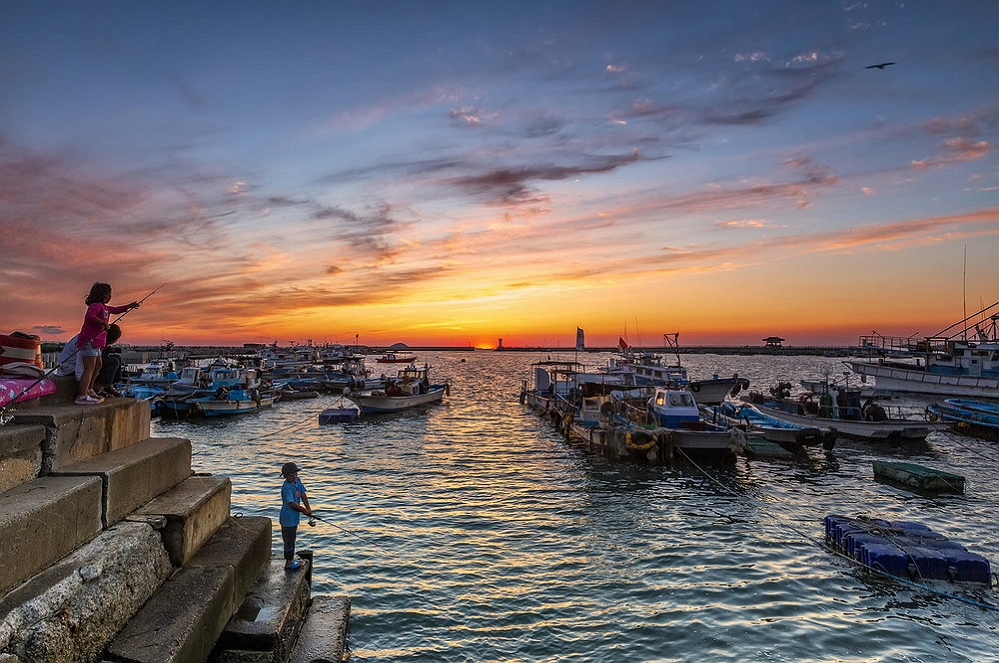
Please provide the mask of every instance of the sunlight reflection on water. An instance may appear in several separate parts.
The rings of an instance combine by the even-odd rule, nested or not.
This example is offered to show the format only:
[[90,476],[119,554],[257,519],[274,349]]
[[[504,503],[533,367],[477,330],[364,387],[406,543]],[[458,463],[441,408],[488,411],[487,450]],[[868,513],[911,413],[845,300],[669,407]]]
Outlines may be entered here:
[[[280,464],[297,461],[317,512],[342,529],[324,523],[300,529],[300,546],[316,551],[315,592],[352,596],[349,645],[355,661],[608,661],[989,660],[999,648],[997,613],[865,575],[816,545],[826,513],[865,514],[920,520],[997,562],[999,558],[999,532],[994,521],[998,499],[990,471],[999,455],[995,446],[948,434],[933,434],[929,448],[913,454],[842,443],[831,460],[817,455],[806,463],[738,460],[733,468],[652,467],[591,457],[565,445],[554,428],[517,403],[520,386],[537,354],[481,352],[432,353],[424,358],[456,385],[442,406],[342,425],[318,426],[318,412],[334,403],[335,397],[291,402],[233,421],[154,422],[154,435],[188,437],[194,442],[196,470],[227,475],[233,479],[233,512],[277,518]],[[682,358],[694,377],[738,373],[762,391],[775,382],[842,374],[840,360],[814,357],[729,357],[693,355]],[[964,496],[921,497],[873,481],[870,460],[887,455],[905,457],[966,475],[969,489]],[[993,590],[948,590],[996,604]],[[585,355],[586,364],[599,365],[607,356]]]

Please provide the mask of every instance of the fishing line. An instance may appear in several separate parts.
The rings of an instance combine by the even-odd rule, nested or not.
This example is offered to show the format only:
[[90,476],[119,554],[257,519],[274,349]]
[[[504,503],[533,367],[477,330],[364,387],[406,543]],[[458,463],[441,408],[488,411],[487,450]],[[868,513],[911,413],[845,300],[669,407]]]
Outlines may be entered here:
[[357,533],[347,528],[341,526],[320,516],[314,514],[309,517],[308,525],[312,527],[316,526],[314,520],[318,520],[331,526],[341,531],[351,535],[366,544],[374,547],[386,553],[398,561],[408,565],[416,567],[416,563],[402,558],[396,553],[384,547],[369,540]]
[[[0,408],[0,425],[4,425],[9,422],[12,418],[6,414],[8,409],[33,388],[44,380],[50,377],[60,366],[56,365],[47,372],[43,372],[43,375],[34,382],[28,386],[19,394],[7,404]],[[135,303],[140,304],[166,284],[166,281]],[[111,324],[115,324],[128,314],[133,308],[124,312],[115,319]],[[80,352],[81,348],[77,347],[77,349],[67,357],[67,361],[74,358]]]
[[[870,570],[878,574],[904,584],[930,592],[944,597],[954,599],[984,609],[995,611],[999,611],[999,605],[985,603],[957,595],[920,583],[893,575],[876,567],[861,566],[866,570]],[[785,523],[785,525],[809,543],[814,545],[825,552],[831,552],[855,565],[860,563],[848,555],[827,546],[825,542],[800,529],[792,523]],[[703,476],[711,481],[733,497],[743,498],[744,497],[722,483],[694,461],[684,450],[678,447],[677,449]],[[757,502],[768,502],[775,504],[772,500],[758,497]]]

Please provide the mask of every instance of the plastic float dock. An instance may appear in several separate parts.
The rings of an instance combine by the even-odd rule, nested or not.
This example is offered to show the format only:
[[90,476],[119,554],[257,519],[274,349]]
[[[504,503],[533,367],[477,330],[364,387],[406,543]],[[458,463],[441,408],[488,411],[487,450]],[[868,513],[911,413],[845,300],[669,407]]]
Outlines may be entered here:
[[907,521],[888,521],[874,518],[828,515],[824,518],[826,541],[838,551],[864,566],[906,580],[941,580],[990,586],[992,581],[990,563],[985,557],[969,551],[963,546],[919,523]]

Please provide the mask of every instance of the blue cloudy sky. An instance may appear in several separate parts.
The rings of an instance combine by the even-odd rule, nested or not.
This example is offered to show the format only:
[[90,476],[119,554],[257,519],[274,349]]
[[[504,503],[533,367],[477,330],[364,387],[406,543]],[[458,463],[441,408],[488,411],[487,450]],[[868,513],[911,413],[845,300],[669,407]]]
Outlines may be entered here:
[[623,332],[655,339],[678,329],[687,343],[758,343],[761,335],[779,334],[793,343],[849,343],[868,332],[930,334],[999,297],[999,2],[207,2],[13,2],[0,3],[0,303],[5,326],[63,341],[78,330],[90,283],[110,281],[119,304],[166,285],[128,320],[127,340],[179,342],[303,340],[474,344],[571,344],[578,325],[594,343],[612,344]]

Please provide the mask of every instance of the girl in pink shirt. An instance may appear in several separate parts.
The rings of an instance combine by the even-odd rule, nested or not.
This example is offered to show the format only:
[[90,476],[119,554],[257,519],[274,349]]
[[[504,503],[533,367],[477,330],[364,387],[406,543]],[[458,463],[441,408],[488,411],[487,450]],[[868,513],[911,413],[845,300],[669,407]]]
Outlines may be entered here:
[[76,345],[82,357],[83,365],[83,373],[80,379],[76,404],[85,405],[99,404],[103,400],[95,393],[94,384],[101,367],[101,350],[106,344],[106,332],[109,326],[110,313],[123,313],[139,306],[139,302],[133,302],[123,306],[108,306],[113,290],[108,283],[94,283],[86,300],[88,307],[82,327],[77,339]]

